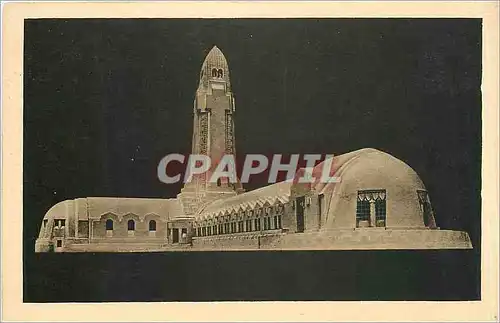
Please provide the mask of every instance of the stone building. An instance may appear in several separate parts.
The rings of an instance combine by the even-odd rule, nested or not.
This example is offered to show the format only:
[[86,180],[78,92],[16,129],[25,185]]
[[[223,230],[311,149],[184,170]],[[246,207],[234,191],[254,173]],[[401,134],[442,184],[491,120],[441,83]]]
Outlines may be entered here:
[[[235,185],[225,177],[212,184],[205,175],[197,176],[183,187],[176,199],[118,198],[92,197],[63,201],[50,208],[43,219],[35,248],[35,252],[134,251],[203,250],[318,249],[417,249],[472,248],[467,232],[444,230],[437,227],[428,193],[418,175],[405,163],[386,153],[375,149],[363,149],[328,159],[339,182],[318,183],[280,182],[245,193],[239,180]],[[228,64],[222,52],[215,46],[203,62],[198,89],[194,100],[192,150],[194,154],[208,155],[212,160],[219,160],[224,154],[235,154],[235,131],[234,126],[235,102],[231,89]],[[296,177],[319,170],[324,164],[319,164],[315,168],[298,170]]]

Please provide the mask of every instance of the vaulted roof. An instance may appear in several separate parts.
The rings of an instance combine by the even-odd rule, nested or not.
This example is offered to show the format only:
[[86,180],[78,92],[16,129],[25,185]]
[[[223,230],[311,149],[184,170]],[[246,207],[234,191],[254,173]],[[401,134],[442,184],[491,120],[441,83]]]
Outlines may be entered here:
[[214,215],[235,213],[241,210],[253,209],[267,205],[274,205],[278,203],[284,203],[288,202],[290,194],[290,188],[293,183],[287,182],[281,182],[247,192],[225,199],[220,199],[208,204],[208,205],[198,211],[197,216],[201,217]]

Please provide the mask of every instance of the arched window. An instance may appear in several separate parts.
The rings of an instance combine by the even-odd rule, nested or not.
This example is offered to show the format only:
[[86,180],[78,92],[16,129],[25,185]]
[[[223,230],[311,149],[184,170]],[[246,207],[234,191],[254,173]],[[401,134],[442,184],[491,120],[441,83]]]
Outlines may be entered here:
[[217,77],[222,78],[223,76],[223,70],[221,69],[219,69],[217,73]]
[[212,69],[212,77],[217,77],[217,69],[213,68],[215,69]]
[[132,219],[127,222],[128,231],[134,231],[135,229],[135,224],[134,219],[133,221]]
[[105,226],[107,231],[112,230],[113,230],[113,220],[111,219],[107,219],[109,220],[106,220]]
[[150,220],[149,223],[149,231],[156,231],[156,221],[154,220]]

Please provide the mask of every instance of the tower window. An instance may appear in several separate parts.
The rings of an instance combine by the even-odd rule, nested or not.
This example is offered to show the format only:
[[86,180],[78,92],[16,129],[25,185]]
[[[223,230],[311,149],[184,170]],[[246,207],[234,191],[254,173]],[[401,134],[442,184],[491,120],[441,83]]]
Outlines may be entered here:
[[105,227],[107,231],[109,231],[113,230],[113,220],[109,219],[107,221],[106,219]]
[[217,77],[217,72],[218,74],[217,69],[213,68],[215,69],[212,69],[212,77]]
[[154,220],[150,220],[149,223],[149,231],[156,231],[156,221]]
[[134,231],[135,229],[135,224],[134,219],[133,221],[132,219],[128,221],[127,224],[128,231]]
[[223,76],[223,70],[221,69],[220,68],[217,72],[217,77],[222,78]]

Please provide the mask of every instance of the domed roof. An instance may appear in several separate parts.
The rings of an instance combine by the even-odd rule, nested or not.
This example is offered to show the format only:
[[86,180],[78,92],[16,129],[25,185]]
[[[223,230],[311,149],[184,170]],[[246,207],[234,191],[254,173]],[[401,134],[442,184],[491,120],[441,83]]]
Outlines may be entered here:
[[230,92],[231,87],[229,73],[229,67],[226,59],[224,55],[220,49],[215,45],[209,52],[205,58],[201,68],[200,76],[200,80],[198,90],[206,90],[209,85],[209,80],[213,80],[219,82],[221,81],[226,83],[227,88]]
[[210,51],[206,57],[203,63],[204,66],[207,65],[218,67],[227,67],[227,61],[224,55],[220,49],[216,46],[214,46]]
[[225,199],[219,199],[211,202],[202,209],[198,210],[197,215],[199,217],[212,214],[218,214],[227,212],[231,213],[236,212],[241,208],[242,209],[260,207],[266,204],[273,205],[276,203],[287,203],[289,198],[291,183],[287,182],[280,182],[250,191]]
[[73,205],[73,200],[66,200],[59,202],[54,205],[48,210],[44,216],[44,219],[66,219],[67,215],[68,208],[72,207]]
[[[373,181],[373,185],[385,183],[391,183],[395,185],[407,185],[418,186],[423,188],[423,184],[416,172],[412,168],[402,161],[389,154],[382,151],[370,148],[365,148],[345,154],[334,157],[332,161],[332,171],[338,179],[340,183],[345,183],[354,181],[356,182],[363,181],[365,184],[368,180]],[[336,183],[319,183],[313,188],[321,193]],[[324,162],[317,166],[321,167]]]
[[76,217],[81,220],[94,219],[99,219],[103,214],[110,213],[117,215],[122,215],[131,213],[140,216],[144,216],[148,214],[156,214],[160,216],[172,216],[181,213],[181,207],[177,199],[143,198],[126,198],[104,197],[87,197],[85,198],[79,198],[72,200],[65,200],[58,203],[51,207],[45,214],[44,219],[66,219],[70,221]]
[[[387,227],[412,228],[425,228],[418,192],[426,192],[425,186],[415,171],[404,162],[387,153],[374,149],[362,149],[347,154],[334,157],[332,165],[333,171],[339,181],[334,183],[321,183],[313,184],[311,188],[319,194],[323,194],[329,201],[326,217],[326,227],[333,228],[352,227],[354,222],[353,212],[356,208],[356,202],[359,192],[367,190],[380,190],[386,192],[387,206]],[[430,227],[435,226],[434,218]]]

